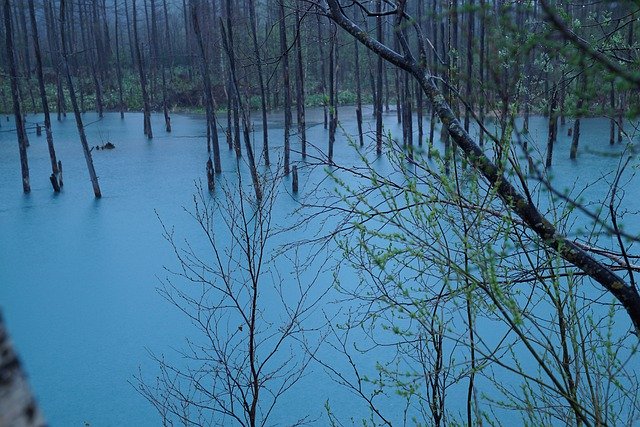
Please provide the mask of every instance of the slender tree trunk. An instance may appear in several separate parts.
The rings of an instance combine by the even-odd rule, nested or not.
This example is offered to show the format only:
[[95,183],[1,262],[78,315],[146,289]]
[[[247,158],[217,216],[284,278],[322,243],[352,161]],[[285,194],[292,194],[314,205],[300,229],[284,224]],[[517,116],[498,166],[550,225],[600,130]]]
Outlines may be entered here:
[[44,4],[45,12],[45,18],[48,36],[48,41],[49,49],[51,53],[53,66],[56,74],[56,104],[57,120],[61,122],[62,116],[66,116],[66,103],[64,95],[63,84],[59,61],[59,46],[58,42],[59,38],[57,32],[57,28],[55,24],[55,17],[51,0],[46,0]]
[[360,68],[359,47],[359,42],[355,40],[354,45],[355,76],[356,88],[356,117],[358,130],[358,134],[359,146],[364,147],[363,123],[362,104],[361,72]]
[[42,60],[34,4],[34,0],[28,0],[28,4],[31,24],[34,51],[36,62],[36,71],[44,116],[44,120],[45,130],[52,171],[52,184],[55,192],[61,191],[57,176],[58,172],[58,168],[51,127],[50,113],[45,86],[42,65]]
[[[162,101],[163,113],[165,121],[165,128],[166,132],[171,132],[171,120],[167,100],[166,75],[166,53],[164,48],[161,55],[158,44],[159,40],[157,25],[157,9],[155,0],[150,0],[151,9],[152,31],[152,44],[153,54],[155,58],[154,63],[157,65],[160,61],[160,70],[162,82]],[[168,34],[166,34],[167,38]]]
[[[383,73],[383,58],[377,54],[376,93],[375,101],[376,100],[375,110],[376,118],[376,152],[378,156],[382,154],[383,136],[383,122],[382,118],[383,98],[383,89],[382,85]],[[376,20],[376,31],[377,39],[382,43],[384,42],[383,35],[383,24],[382,17],[378,16]],[[376,0],[376,12],[380,15],[382,11],[382,0]]]
[[20,101],[18,81],[18,75],[15,60],[13,37],[14,32],[11,17],[11,6],[8,0],[4,0],[4,16],[7,59],[7,63],[9,70],[14,114],[20,157],[23,191],[28,194],[31,190],[30,185],[29,170],[27,152],[28,141],[25,129]]
[[324,129],[328,129],[328,115],[326,97],[326,76],[324,62],[325,59],[323,45],[324,47],[324,42],[323,25],[321,20],[321,16],[319,13],[317,16],[318,39],[319,59],[318,64],[320,76],[321,89],[321,93],[323,98],[323,119]]
[[131,60],[132,66],[135,66],[136,62],[135,47],[135,43],[131,27],[132,27],[129,13],[128,0],[124,0],[125,10],[125,14],[127,29],[127,34],[129,43],[129,49]]
[[73,108],[77,126],[83,150],[94,192],[95,198],[101,198],[101,193],[90,150],[85,133],[80,110],[77,101],[68,63],[67,45],[65,31],[65,0],[60,0],[60,25],[62,52],[62,60],[68,86],[70,100]]
[[[438,40],[438,0],[432,0],[432,27],[431,31],[433,40],[432,59],[432,64],[438,64],[439,56],[437,50],[439,45]],[[432,106],[431,110],[430,123],[428,147],[428,158],[431,159],[432,157],[435,134],[435,127],[437,118],[435,109]],[[436,75],[438,71],[438,67],[434,67],[434,72]]]
[[142,54],[141,52],[138,32],[137,15],[136,0],[132,0],[133,16],[133,29],[135,49],[138,66],[142,95],[143,98],[144,132],[148,139],[152,139],[153,135],[151,123],[151,110],[148,91],[147,90],[147,81]]
[[[480,88],[484,90],[485,78],[485,55],[486,51],[485,44],[485,29],[486,23],[485,0],[480,0],[480,36],[479,59],[479,69],[478,71],[480,83]],[[485,113],[485,96],[480,95],[479,100],[479,115],[480,123],[484,125]],[[480,126],[479,133],[479,144],[481,148],[484,144],[484,139],[485,137],[483,128]]]
[[[236,98],[239,104],[239,108],[241,112],[243,121],[243,129],[245,146],[251,175],[257,201],[262,201],[262,190],[251,143],[250,136],[250,128],[249,115],[247,109],[241,99],[239,88],[239,84],[236,72],[231,34],[231,28],[225,33],[224,26],[221,21],[221,29],[223,45],[229,58],[231,75]],[[258,395],[256,391],[250,413],[253,414],[252,419],[255,423],[255,413]],[[227,0],[229,5],[229,0]]]
[[306,129],[305,106],[304,67],[302,49],[301,17],[299,11],[299,7],[297,4],[295,7],[296,31],[296,57],[297,61],[296,78],[296,96],[297,118],[298,131],[301,147],[301,155],[304,160],[306,157]]
[[235,69],[235,47],[233,33],[233,9],[231,0],[226,0],[226,16],[228,32],[228,38],[229,50],[227,55],[229,63],[229,84],[228,95],[232,101],[233,121],[234,138],[233,139],[235,151],[237,156],[241,156],[242,151],[241,148],[240,121],[240,108],[241,100],[239,95],[240,91],[235,89],[235,83],[233,73]]
[[574,161],[577,157],[580,134],[581,117],[583,116],[584,94],[587,89],[587,85],[586,72],[587,71],[583,70],[581,75],[579,84],[580,88],[578,89],[579,94],[576,107],[576,116],[573,127],[572,138],[572,142],[570,150],[570,159]]
[[249,6],[250,22],[252,34],[252,38],[254,53],[256,58],[260,92],[263,133],[263,150],[262,152],[266,167],[269,166],[270,162],[269,155],[268,130],[267,111],[267,100],[265,88],[265,84],[263,72],[261,55],[258,43],[257,28],[257,23],[255,7],[255,0],[249,0]]
[[118,0],[114,0],[115,29],[116,68],[118,89],[119,103],[119,110],[121,119],[125,118],[124,117],[124,109],[123,92],[122,75],[120,53],[120,31],[119,27],[118,4]]
[[279,0],[279,21],[280,43],[280,49],[282,57],[282,67],[284,91],[284,122],[284,174],[288,175],[290,171],[290,131],[292,119],[290,86],[289,69],[289,59],[286,29],[284,0]]
[[558,125],[557,123],[558,115],[557,111],[558,95],[557,86],[554,81],[551,91],[551,96],[549,108],[549,126],[548,133],[547,152],[546,157],[545,168],[549,169],[552,165],[553,149],[556,141],[557,135],[557,129]]
[[16,7],[16,25],[20,26],[24,56],[23,62],[25,75],[27,83],[26,88],[28,91],[30,97],[32,109],[34,112],[37,110],[34,96],[32,86],[30,82],[32,70],[30,53],[29,48],[28,33],[25,7],[26,9],[26,3],[19,1]]
[[623,107],[624,103],[624,98],[623,94],[620,94],[619,99],[619,104],[617,110],[617,126],[618,130],[617,135],[617,139],[618,143],[621,143],[623,139],[624,127]]
[[104,112],[102,92],[102,86],[96,65],[99,61],[98,59],[100,50],[98,41],[96,36],[98,25],[96,14],[92,14],[92,29],[88,32],[84,23],[84,22],[88,21],[88,13],[82,9],[84,9],[82,5],[79,5],[79,16],[83,46],[86,51],[85,59],[90,63],[91,75],[94,83],[96,100],[96,110],[100,118],[104,117]]
[[[401,72],[397,67],[394,67],[394,80],[395,86],[397,122],[398,124],[402,123],[403,112],[402,111],[402,92],[400,80]],[[393,37],[394,43],[394,47],[396,51],[400,51],[400,46],[398,40],[398,36],[392,32],[391,37]]]
[[330,38],[329,77],[329,129],[329,136],[328,159],[329,164],[333,164],[333,159],[335,138],[337,127],[337,79],[336,70],[337,60],[336,56],[337,42],[337,29],[332,22],[330,28],[331,34]]
[[206,106],[208,131],[212,137],[212,141],[214,160],[214,170],[218,174],[222,172],[221,165],[216,113],[215,115],[215,105],[212,93],[212,87],[209,66],[209,62],[207,59],[205,47],[198,17],[198,13],[197,0],[190,0],[191,12],[193,23],[193,27],[198,46],[200,51],[201,63],[201,72],[203,80],[204,91]]
[[474,20],[475,18],[474,14],[475,0],[469,0],[468,6],[470,11],[467,18],[467,52],[466,63],[467,67],[466,72],[466,102],[464,124],[464,128],[468,133],[470,126],[470,120],[472,111],[474,107],[474,96],[472,88],[473,70],[473,48],[474,26]]
[[615,119],[615,99],[614,84],[615,83],[611,82],[610,87],[610,117],[611,115],[610,122],[610,145],[613,145],[615,142],[615,132],[616,128]]

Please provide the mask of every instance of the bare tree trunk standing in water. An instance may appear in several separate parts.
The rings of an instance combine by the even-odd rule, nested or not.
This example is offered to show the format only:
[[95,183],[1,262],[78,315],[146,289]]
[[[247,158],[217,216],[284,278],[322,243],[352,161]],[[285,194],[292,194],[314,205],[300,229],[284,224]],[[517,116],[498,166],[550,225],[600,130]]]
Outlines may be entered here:
[[301,20],[299,8],[297,4],[295,9],[296,29],[296,57],[297,61],[296,76],[296,96],[297,118],[298,133],[301,145],[301,155],[304,160],[306,157],[306,129],[305,106],[304,70],[302,51],[302,43]]
[[[47,36],[49,49],[52,55],[59,57],[59,39],[55,22],[55,17],[51,0],[45,0],[43,5],[45,10],[44,14],[47,32]],[[52,61],[56,76],[56,100],[57,120],[61,121],[62,116],[66,117],[66,110],[62,79],[59,61],[57,59]]]
[[[166,132],[171,132],[171,121],[167,101],[166,76],[166,47],[162,49],[162,54],[160,54],[160,50],[158,46],[159,40],[157,28],[157,9],[155,0],[151,0],[152,49],[155,60],[156,68],[159,60],[161,64],[160,70],[162,81],[162,97],[163,111],[165,122],[165,128]],[[164,36],[168,37],[168,33]]]
[[337,47],[337,28],[333,22],[330,23],[330,38],[329,77],[329,137],[328,160],[329,164],[333,165],[333,157],[335,138],[337,127],[337,69],[337,57],[336,53]]
[[257,63],[257,69],[259,81],[261,102],[263,133],[263,155],[266,166],[269,166],[270,162],[269,157],[268,134],[267,109],[267,105],[261,55],[258,43],[257,30],[257,23],[255,7],[255,0],[249,0],[249,10],[252,35],[253,48]]
[[[382,120],[383,96],[382,94],[383,64],[383,58],[378,55],[377,58],[376,93],[375,99],[376,131],[376,152],[378,156],[382,154],[383,125]],[[382,43],[384,42],[383,37],[383,25],[381,13],[382,11],[382,0],[376,0],[376,12],[378,16],[376,20],[376,29],[377,39]]]
[[147,90],[147,82],[142,55],[141,52],[138,31],[137,15],[136,0],[132,0],[133,25],[134,41],[139,74],[143,100],[144,118],[144,134],[150,139],[154,138],[151,125],[151,111],[148,91]]
[[42,427],[46,426],[45,420],[37,405],[29,387],[26,376],[22,369],[21,364],[10,340],[4,321],[0,314],[0,376],[1,380],[0,385],[0,426],[29,427]]
[[291,95],[289,73],[289,58],[287,41],[284,0],[279,0],[279,19],[280,41],[280,49],[282,57],[282,66],[284,90],[284,123],[284,174],[288,175],[290,171],[290,131],[292,119],[291,104]]
[[557,105],[558,101],[558,90],[556,82],[554,82],[552,90],[549,108],[549,125],[548,134],[547,153],[546,157],[545,168],[548,169],[552,166],[553,149],[557,138],[557,131],[558,125],[557,121],[558,117]]
[[4,0],[4,17],[7,55],[7,62],[10,76],[13,105],[20,157],[22,180],[24,194],[30,192],[30,186],[29,171],[27,153],[28,140],[25,130],[24,121],[21,108],[18,83],[18,78],[14,55],[13,34],[11,15],[11,6],[9,0]]
[[65,73],[69,91],[69,96],[71,101],[82,146],[94,192],[96,198],[101,198],[101,192],[92,159],[91,152],[89,148],[83,124],[81,115],[77,101],[68,62],[68,56],[65,31],[65,21],[66,17],[65,10],[65,0],[60,0],[60,26],[62,53],[63,68]]
[[584,97],[587,90],[587,85],[586,72],[583,68],[580,78],[579,83],[580,87],[578,91],[579,91],[579,96],[577,101],[576,110],[576,116],[573,128],[572,137],[572,142],[570,150],[570,159],[574,161],[577,157],[580,133],[581,118],[583,114]]
[[28,0],[29,12],[32,30],[33,43],[36,62],[36,70],[38,81],[44,118],[45,131],[52,170],[51,180],[54,191],[59,193],[60,189],[60,183],[57,176],[58,172],[58,168],[51,127],[50,113],[49,108],[44,81],[42,66],[42,60],[38,35],[37,25],[35,13],[34,0]]
[[474,107],[474,103],[472,86],[473,58],[473,47],[474,25],[474,14],[475,0],[469,0],[468,4],[469,12],[467,19],[467,36],[466,75],[466,102],[464,122],[464,128],[468,133],[470,126],[470,117]]
[[[248,109],[241,100],[239,88],[239,84],[236,71],[233,49],[231,33],[231,29],[225,32],[224,24],[220,18],[220,27],[222,38],[223,46],[230,60],[230,71],[232,79],[232,83],[235,94],[242,117],[243,123],[243,128],[245,147],[247,154],[251,176],[257,201],[260,202],[263,196],[259,177],[257,171],[253,150],[250,137],[250,125]],[[255,413],[255,408],[252,408],[252,413]]]
[[[361,76],[359,52],[359,44],[357,40],[354,43],[354,50],[355,72],[356,94],[356,117],[358,130],[358,134],[359,146],[363,147],[364,143],[363,128],[362,102],[361,85]],[[357,18],[357,12],[354,8],[354,20],[358,19]]]
[[197,6],[198,0],[190,0],[191,13],[193,22],[194,31],[200,52],[201,60],[201,70],[205,95],[206,105],[206,110],[208,117],[207,123],[208,129],[212,137],[212,141],[215,173],[222,173],[221,167],[219,143],[217,127],[217,119],[215,113],[215,106],[212,93],[212,88],[209,70],[209,64],[206,55],[202,33],[198,17],[198,10]]
[[121,119],[124,119],[124,105],[123,96],[122,73],[121,69],[120,48],[120,34],[118,12],[118,4],[117,0],[114,0],[115,29],[115,39],[116,61],[116,68],[118,88],[119,104],[119,110]]
[[615,132],[616,128],[615,113],[615,100],[614,83],[613,80],[610,84],[610,141],[610,145],[614,145],[615,141]]
[[321,92],[322,96],[323,112],[323,121],[324,129],[328,129],[328,116],[327,112],[326,91],[326,77],[324,61],[324,51],[323,47],[324,43],[323,26],[322,19],[320,13],[317,16],[318,42],[319,57],[318,64],[320,73]]

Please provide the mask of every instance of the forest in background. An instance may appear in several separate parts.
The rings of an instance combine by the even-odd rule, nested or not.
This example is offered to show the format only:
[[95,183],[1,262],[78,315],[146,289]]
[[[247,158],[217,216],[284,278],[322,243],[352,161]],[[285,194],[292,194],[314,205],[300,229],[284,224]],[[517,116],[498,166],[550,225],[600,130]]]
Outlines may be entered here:
[[[290,103],[311,106],[328,105],[331,92],[336,92],[337,104],[373,103],[376,92],[376,59],[342,31],[336,32],[330,21],[315,10],[313,3],[274,0],[67,0],[65,28],[60,27],[59,0],[29,0],[9,2],[20,97],[24,113],[44,111],[38,89],[38,67],[33,36],[37,28],[43,78],[48,102],[58,115],[72,110],[61,66],[60,31],[67,33],[69,63],[82,111],[142,111],[145,103],[142,86],[147,86],[150,111],[205,110],[207,102],[200,68],[202,54],[206,59],[215,110],[234,110],[237,95],[253,110],[260,111],[262,89],[267,110],[283,109],[286,103],[285,87],[291,86]],[[422,27],[431,43],[428,60],[435,72],[466,100],[457,107],[464,114],[466,108],[501,119],[510,114],[548,114],[553,100],[561,122],[579,115],[635,117],[638,93],[600,64],[585,59],[580,48],[566,40],[546,19],[538,1],[440,1],[418,0],[408,2],[406,9]],[[558,15],[575,35],[626,66],[637,60],[636,8],[632,2],[559,2]],[[386,110],[395,109],[401,122],[404,110],[424,108],[415,85],[405,89],[404,74],[385,62],[382,68],[382,98]],[[0,83],[0,112],[12,113],[8,64],[3,54],[3,71]],[[383,17],[380,31],[372,26],[366,30],[384,40],[393,40],[394,23],[390,17]],[[231,62],[235,60],[239,94],[232,89]],[[2,52],[6,52],[6,21],[0,22]],[[350,6],[355,22],[366,23],[362,11]],[[222,36],[229,37],[233,59],[226,55]],[[34,8],[35,20],[30,20],[30,6]],[[140,66],[146,79],[141,83]],[[376,1],[365,1],[372,9]],[[279,70],[287,63],[287,73]]]

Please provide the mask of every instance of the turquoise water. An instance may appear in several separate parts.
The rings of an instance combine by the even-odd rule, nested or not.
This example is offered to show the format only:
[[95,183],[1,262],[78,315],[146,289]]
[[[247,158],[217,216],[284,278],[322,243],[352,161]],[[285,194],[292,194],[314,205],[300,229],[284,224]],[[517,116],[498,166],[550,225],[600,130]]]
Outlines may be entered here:
[[[104,198],[94,199],[72,116],[53,124],[56,149],[64,167],[64,191],[53,195],[48,178],[50,171],[45,136],[37,137],[31,128],[29,155],[32,192],[28,196],[21,193],[18,152],[11,121],[2,121],[0,137],[0,305],[46,418],[54,426],[77,426],[86,422],[93,426],[160,426],[160,419],[154,409],[134,388],[138,372],[151,379],[158,370],[149,353],[170,355],[192,333],[188,320],[158,294],[159,278],[166,276],[164,266],[175,266],[175,257],[163,236],[159,218],[182,236],[198,235],[198,228],[183,208],[191,208],[196,182],[204,178],[206,146],[202,116],[173,115],[173,133],[164,133],[160,114],[152,117],[156,137],[150,142],[142,135],[142,114],[130,113],[122,121],[117,113],[108,113],[101,121],[91,112],[84,116],[91,145],[113,142],[117,149],[92,151]],[[570,138],[563,127],[556,147],[553,171],[558,188],[570,188],[597,181],[584,195],[591,201],[605,194],[624,145],[608,145],[608,122],[604,119],[583,120],[580,157],[575,163],[568,160]],[[360,402],[326,376],[321,368],[312,366],[274,413],[273,423],[284,423],[307,415],[319,425],[326,424],[324,402],[330,397],[332,410],[347,417],[366,413]],[[319,188],[332,189],[323,166],[303,171],[301,195],[293,197],[283,189],[274,212],[274,222],[284,226],[302,199]],[[321,110],[311,110],[308,115],[308,139],[318,150],[326,151],[327,133],[320,124]],[[335,162],[347,166],[358,164],[358,156],[342,136],[336,146]],[[220,133],[224,179],[235,179],[235,156]],[[640,208],[637,186],[628,185],[625,206],[631,213],[622,219],[633,229],[636,225],[632,213]],[[270,131],[274,161],[281,152],[282,134],[280,118],[274,115]],[[345,107],[340,111],[342,132],[353,133],[355,129],[354,109]],[[532,118],[531,139],[545,141],[546,119]],[[396,135],[400,133],[392,111],[385,117],[386,127]],[[332,287],[328,273],[319,279],[319,287]],[[262,143],[259,129],[254,138],[257,148]],[[286,239],[306,238],[309,230]],[[389,165],[382,159],[376,164],[382,171]],[[41,118],[28,115],[30,125]],[[299,162],[300,156],[294,152],[292,159]],[[375,123],[367,122],[365,128],[370,129]],[[579,219],[576,228],[587,222]]]

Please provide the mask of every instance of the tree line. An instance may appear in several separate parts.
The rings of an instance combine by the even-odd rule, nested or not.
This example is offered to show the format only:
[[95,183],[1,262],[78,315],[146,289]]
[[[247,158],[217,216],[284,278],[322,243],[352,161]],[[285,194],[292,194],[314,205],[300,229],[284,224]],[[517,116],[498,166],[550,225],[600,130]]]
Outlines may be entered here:
[[[151,111],[163,112],[165,133],[171,131],[171,112],[182,109],[205,111],[208,119],[208,145],[212,161],[208,170],[220,173],[218,130],[239,156],[247,145],[242,129],[262,124],[262,148],[258,158],[269,165],[268,114],[282,108],[285,113],[284,173],[290,173],[291,134],[297,135],[295,150],[306,158],[305,106],[316,105],[324,107],[324,126],[330,130],[328,162],[332,162],[339,104],[356,104],[360,145],[365,143],[362,127],[363,105],[372,104],[376,122],[376,148],[382,152],[382,113],[394,109],[403,128],[403,141],[409,146],[425,144],[429,152],[439,138],[449,147],[447,132],[436,135],[437,116],[409,75],[360,47],[310,3],[290,0],[78,0],[4,1],[5,18],[0,26],[4,76],[0,84],[1,111],[15,113],[21,147],[29,145],[23,115],[29,112],[44,112],[44,128],[49,130],[52,111],[60,121],[72,108],[76,96],[79,113],[94,109],[101,117],[105,111],[144,111],[144,135],[152,139]],[[625,118],[636,115],[638,95],[612,64],[630,65],[637,60],[635,5],[625,2],[560,3],[549,18],[543,2],[457,1],[418,0],[402,7],[422,29],[429,44],[425,59],[443,82],[444,94],[467,131],[475,118],[481,123],[497,122],[502,131],[517,117],[523,117],[522,131],[527,133],[530,114],[544,114],[549,120],[546,166],[551,165],[558,127],[571,120],[572,158],[577,157],[580,134],[580,117],[601,115],[610,119],[610,144],[623,141]],[[379,8],[387,11],[387,3],[373,1],[357,2],[350,18],[370,34],[399,51],[396,22],[385,12],[373,23],[365,18]],[[610,62],[593,61],[584,47],[611,54]],[[53,176],[58,175],[52,137],[48,134]],[[26,151],[21,148],[24,180],[28,180]],[[482,146],[486,138],[486,129],[480,125],[479,140]],[[216,116],[221,111],[228,113],[221,123]],[[582,43],[568,43],[566,34]],[[415,45],[417,40],[409,37],[408,43]]]

